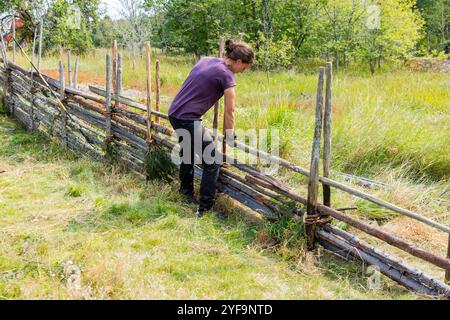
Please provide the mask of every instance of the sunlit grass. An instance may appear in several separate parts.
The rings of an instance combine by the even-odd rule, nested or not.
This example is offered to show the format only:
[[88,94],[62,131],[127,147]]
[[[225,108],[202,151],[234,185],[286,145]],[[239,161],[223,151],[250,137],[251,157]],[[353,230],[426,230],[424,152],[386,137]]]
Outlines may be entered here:
[[[218,205],[229,209],[229,221],[220,221],[211,214],[200,220],[194,217],[194,208],[184,203],[177,193],[177,183],[170,185],[156,181],[148,184],[131,174],[117,171],[112,167],[68,154],[53,143],[25,132],[12,121],[0,116],[0,127],[14,129],[0,132],[0,164],[3,171],[0,178],[0,299],[205,299],[389,299],[418,298],[414,295],[383,277],[383,290],[368,290],[366,284],[367,277],[360,265],[342,261],[325,252],[311,260],[306,253],[301,221],[285,220],[272,224],[246,218],[242,211],[225,198],[221,198]],[[45,147],[55,151],[44,158],[39,150]],[[278,243],[275,249],[261,249],[268,242]],[[9,150],[14,150],[23,157],[21,161]]]
[[[439,203],[439,199],[447,199],[450,167],[449,125],[450,121],[450,78],[447,74],[413,72],[400,68],[390,70],[371,76],[355,72],[335,74],[333,101],[332,157],[333,178],[338,178],[337,171],[359,174],[384,182],[389,186],[385,189],[371,189],[371,194],[446,224],[450,222],[447,204]],[[163,230],[175,230],[188,238],[201,237],[204,242],[214,239],[241,250],[251,243],[273,239],[281,241],[276,254],[292,269],[295,263],[304,259],[303,240],[288,222],[283,221],[260,229],[250,228],[239,220],[218,229],[214,219],[208,220],[200,228],[190,219],[188,211],[170,190],[163,194],[163,203],[169,201],[169,215],[155,214],[155,200],[121,194],[132,190],[141,194],[146,192],[145,187],[132,187],[136,183],[127,180],[100,188],[91,178],[103,170],[82,170],[82,175],[76,174],[78,163],[67,174],[74,180],[59,186],[57,195],[73,201],[84,201],[90,205],[95,214],[89,210],[66,223],[73,231],[87,233],[96,240],[90,231],[109,232],[118,228],[137,230],[141,228],[158,234]],[[257,70],[238,76],[236,123],[239,129],[279,129],[281,142],[280,155],[305,168],[309,167],[314,121],[315,96],[317,83],[317,74],[290,71],[268,74]],[[348,213],[371,223],[383,224],[383,228],[411,242],[444,256],[447,244],[447,236],[419,223],[390,213],[342,192],[333,191],[332,201],[335,208],[357,205],[358,210]],[[7,137],[14,148],[7,144],[0,146],[0,153],[26,163],[31,160],[48,161],[48,155],[60,159],[61,155],[51,143],[43,149],[39,147],[41,139],[22,132]],[[160,54],[162,77],[163,110],[167,110],[169,101],[173,97],[194,63],[193,58],[165,56]],[[322,292],[317,296],[348,297],[344,292],[362,281],[352,274],[348,266],[329,261],[322,268],[321,275],[336,277],[343,285],[343,290],[332,286],[331,292]],[[114,297],[127,295],[125,278],[122,273],[101,277],[95,269],[92,284],[96,296]],[[99,50],[81,59],[80,71],[84,82],[103,85],[105,50]],[[124,87],[145,90],[145,63],[138,58],[136,71],[132,71],[129,56],[125,51],[124,66]],[[201,294],[192,294],[192,290],[175,290],[169,276],[157,284],[169,288],[157,297],[216,297],[217,288],[205,281]],[[189,276],[184,275],[176,265],[177,258],[164,256],[169,266],[160,265],[156,272],[172,273],[184,281],[199,273],[196,265],[187,266]],[[290,185],[301,194],[305,195],[307,182],[304,177],[281,169],[277,177]],[[424,263],[413,261],[407,255],[395,249],[398,256],[439,279],[443,279],[443,272]],[[44,70],[56,74],[56,58],[44,59]],[[113,267],[123,268],[122,263],[111,258],[107,264],[99,265],[98,271]],[[5,217],[23,217],[12,205],[4,208]],[[150,243],[170,243],[170,231],[156,239],[151,238]],[[104,288],[109,281],[115,281],[121,279],[111,292]],[[378,247],[393,250],[382,242],[365,238]],[[18,201],[23,195],[15,189],[9,201]],[[12,286],[8,293],[22,295],[20,287]],[[210,126],[212,122],[212,112],[205,115],[205,123]],[[35,186],[42,184],[42,177],[33,176]],[[155,293],[142,289],[142,296],[153,297]],[[219,297],[233,297],[229,290]],[[53,205],[56,212],[60,206],[57,199]],[[119,192],[120,196],[109,197],[110,192]],[[25,267],[35,271],[37,266],[32,264]],[[79,196],[70,196],[71,187]],[[82,261],[96,260],[91,255]],[[9,187],[14,182],[6,180],[5,185]],[[311,288],[300,280],[297,284]],[[150,193],[160,193],[157,187]],[[222,246],[211,250],[225,250]],[[175,250],[187,250],[184,246]],[[312,286],[317,289],[315,279]],[[306,268],[306,262],[299,267]],[[365,292],[370,297],[373,292]]]

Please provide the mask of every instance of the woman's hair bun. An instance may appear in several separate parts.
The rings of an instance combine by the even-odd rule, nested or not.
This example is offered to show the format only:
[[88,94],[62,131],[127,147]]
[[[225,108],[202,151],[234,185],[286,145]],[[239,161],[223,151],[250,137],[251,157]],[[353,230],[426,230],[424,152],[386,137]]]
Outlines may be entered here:
[[225,45],[225,49],[228,55],[229,54],[235,49],[236,45],[233,41],[234,40],[229,39],[227,41],[226,39]]
[[232,60],[241,60],[243,63],[252,64],[254,63],[254,53],[252,48],[247,44],[240,42],[241,43],[236,43],[232,40],[228,39],[225,43],[226,57]]

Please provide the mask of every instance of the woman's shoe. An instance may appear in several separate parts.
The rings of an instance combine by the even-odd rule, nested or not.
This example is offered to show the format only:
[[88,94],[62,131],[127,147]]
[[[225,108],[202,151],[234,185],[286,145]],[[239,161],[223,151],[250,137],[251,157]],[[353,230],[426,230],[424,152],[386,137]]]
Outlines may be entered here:
[[201,210],[198,209],[195,214],[196,214],[196,217],[199,218],[203,217],[205,213],[205,211]]

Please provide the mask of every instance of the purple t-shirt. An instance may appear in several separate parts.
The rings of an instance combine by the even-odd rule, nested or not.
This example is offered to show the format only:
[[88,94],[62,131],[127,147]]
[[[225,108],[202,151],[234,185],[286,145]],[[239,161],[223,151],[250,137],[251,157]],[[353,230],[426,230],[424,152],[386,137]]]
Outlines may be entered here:
[[199,120],[223,95],[225,90],[236,85],[234,74],[226,65],[222,59],[211,57],[204,57],[194,67],[173,100],[169,109],[169,115],[182,120]]

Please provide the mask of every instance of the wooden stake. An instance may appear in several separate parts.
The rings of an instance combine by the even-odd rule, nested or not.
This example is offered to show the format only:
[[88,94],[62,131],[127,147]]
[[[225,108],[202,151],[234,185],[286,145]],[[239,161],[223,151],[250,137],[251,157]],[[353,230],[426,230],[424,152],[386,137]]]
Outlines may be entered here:
[[115,92],[114,94],[116,98],[115,106],[116,108],[120,108],[120,104],[117,98],[120,96],[122,89],[122,57],[120,53],[117,53],[117,68],[115,86]]
[[43,21],[41,18],[39,26],[39,37],[38,54],[38,63],[37,68],[40,73],[41,69],[41,64],[42,48],[43,30]]
[[305,217],[305,229],[307,240],[307,244],[308,250],[313,250],[315,246],[315,228],[318,217],[317,210],[318,187],[319,181],[319,170],[320,148],[321,133],[322,129],[323,97],[323,84],[325,68],[321,67],[319,70],[319,75],[316,104],[316,113],[315,115],[316,119],[312,152],[310,168],[310,174],[308,186],[307,214]]
[[111,94],[111,58],[109,53],[107,53],[106,58],[106,79],[105,86],[106,94],[105,99],[106,121],[106,141],[108,144],[112,138],[111,122],[112,116]]
[[[220,109],[220,101],[219,101],[215,104],[214,109],[213,128],[213,138],[215,142],[217,138],[218,122],[219,115]],[[223,37],[220,37],[219,46],[219,58],[223,58],[224,54],[224,46],[225,42]]]
[[[158,113],[160,110],[160,63],[158,59],[156,62],[156,103],[155,108]],[[156,123],[160,123],[160,119],[159,116],[156,116]]]
[[[112,89],[116,94],[116,90],[117,70],[117,41],[115,40],[113,40],[112,47]],[[118,106],[118,103],[117,100],[115,105]]]
[[[332,62],[328,62],[326,69],[326,94],[325,101],[324,124],[323,130],[324,134],[323,159],[323,177],[330,177],[331,153],[331,124],[332,108],[331,104],[332,84]],[[323,203],[327,206],[331,206],[331,195],[330,186],[323,184]]]
[[[66,114],[64,110],[60,109],[60,112],[62,124],[62,145],[64,149],[67,149],[68,142],[67,133],[67,119]],[[59,89],[60,99],[62,103],[65,98],[65,80],[63,62],[59,60],[59,69],[60,91]]]
[[134,42],[133,41],[132,48],[132,66],[134,72],[136,68],[136,46]]
[[60,100],[64,100],[65,96],[65,80],[63,63],[60,59],[59,64],[59,74],[60,86],[59,88]]
[[60,45],[60,49],[59,54],[60,55],[59,59],[60,61],[64,61],[64,49],[62,45]]
[[79,63],[79,56],[77,55],[76,57],[74,69],[73,79],[72,84],[74,88],[77,88],[78,69]]
[[36,28],[35,28],[33,36],[32,51],[31,58],[31,79],[33,79],[34,68],[32,66],[34,64],[35,50],[36,41],[37,33]]
[[68,85],[71,86],[72,86],[72,77],[71,60],[71,50],[69,49],[67,49],[67,53],[68,67]]
[[16,45],[14,39],[15,41],[16,34],[15,17],[15,12],[13,12],[12,29],[12,34],[13,40],[12,44],[13,52],[13,61],[15,64],[16,60]]
[[147,144],[150,144],[152,142],[151,133],[151,122],[152,124],[151,115],[151,49],[150,42],[146,42],[145,44],[146,58],[146,91],[147,99],[146,103],[147,111]]

